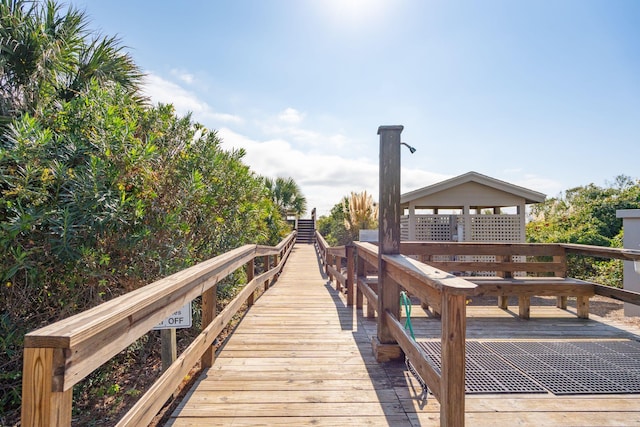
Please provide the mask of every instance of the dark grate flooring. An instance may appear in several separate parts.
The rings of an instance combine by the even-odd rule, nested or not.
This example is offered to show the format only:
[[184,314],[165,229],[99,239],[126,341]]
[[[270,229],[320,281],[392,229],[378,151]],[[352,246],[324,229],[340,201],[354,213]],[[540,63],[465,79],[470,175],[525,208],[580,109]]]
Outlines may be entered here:
[[[496,342],[466,341],[466,392],[470,394],[531,393],[552,393],[558,395],[587,394],[619,394],[640,393],[640,342],[630,340],[593,342],[575,341],[551,342]],[[439,341],[419,342],[427,356],[427,360],[439,373],[441,369],[441,350]]]

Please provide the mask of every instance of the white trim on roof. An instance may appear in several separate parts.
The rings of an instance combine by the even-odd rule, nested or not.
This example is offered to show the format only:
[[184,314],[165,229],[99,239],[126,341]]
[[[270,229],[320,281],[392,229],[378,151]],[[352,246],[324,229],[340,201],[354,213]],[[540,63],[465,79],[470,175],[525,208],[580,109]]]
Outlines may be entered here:
[[407,206],[410,202],[462,185],[466,183],[473,182],[516,196],[525,199],[526,204],[543,202],[546,198],[545,194],[522,187],[472,171],[462,175],[428,186],[409,192],[402,194],[400,198],[401,205]]

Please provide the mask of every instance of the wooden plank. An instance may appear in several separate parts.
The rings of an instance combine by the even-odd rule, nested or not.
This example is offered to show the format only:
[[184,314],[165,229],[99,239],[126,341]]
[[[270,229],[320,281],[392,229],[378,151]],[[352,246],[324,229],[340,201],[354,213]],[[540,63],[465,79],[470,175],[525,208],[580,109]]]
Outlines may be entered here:
[[599,284],[594,284],[595,292],[596,294],[601,295],[621,301],[622,301],[637,305],[640,305],[640,293],[634,291],[616,288]]
[[534,281],[514,279],[503,279],[495,281],[485,280],[477,280],[473,279],[474,283],[478,285],[473,295],[478,296],[496,296],[505,295],[528,296],[591,296],[595,295],[595,289],[592,283],[570,283],[558,281],[557,282],[549,281]]
[[[389,416],[387,415],[379,416],[348,416],[336,417],[331,415],[314,417],[304,416],[295,417],[291,416],[281,417],[245,417],[239,416],[233,418],[233,427],[239,427],[272,426],[288,426],[297,427],[306,426],[329,427],[335,427],[338,421],[339,425],[354,426],[369,426],[386,427],[390,426],[399,427],[413,427],[406,414]],[[205,418],[197,418],[192,417],[173,419],[167,424],[167,427],[180,427],[184,426],[195,427],[206,427],[215,426],[229,427],[229,420],[226,418],[215,419]]]
[[225,404],[203,404],[181,408],[174,414],[183,417],[200,417],[215,413],[217,417],[234,417],[240,414],[251,414],[255,417],[264,417],[283,416],[284,412],[288,417],[318,417],[330,414],[334,417],[346,416],[350,417],[373,416],[384,416],[388,414],[401,415],[405,413],[397,400],[395,403],[373,402],[334,402],[328,403],[316,402],[283,404],[279,403],[249,403],[229,405]]
[[420,292],[420,288],[429,286],[441,293],[445,288],[450,293],[458,293],[464,295],[470,295],[477,286],[461,277],[457,277],[415,260],[402,255],[383,255],[382,258],[387,263],[388,274],[396,280],[401,283],[403,287],[413,294]]
[[475,255],[479,256],[494,255],[523,256],[560,256],[564,255],[565,251],[563,247],[557,244],[531,243],[494,243],[472,242],[444,243],[446,242],[401,242],[401,253],[407,255],[423,255],[427,256],[440,255]]
[[277,404],[304,403],[339,403],[348,402],[356,404],[365,403],[398,403],[396,392],[391,388],[378,390],[373,388],[358,391],[343,389],[344,381],[339,384],[341,388],[325,390],[281,390],[277,393],[268,393],[269,389],[264,389],[265,392],[258,395],[252,390],[234,390],[232,394],[225,390],[216,390],[206,391],[200,390],[192,394],[187,402],[183,402],[179,408],[211,404],[228,404],[226,405],[261,403]]
[[431,261],[429,265],[448,272],[469,271],[481,272],[485,271],[523,272],[536,273],[562,272],[566,269],[563,262],[478,262],[456,261]]
[[620,259],[630,261],[640,260],[640,250],[621,248],[603,247],[586,245],[561,243],[559,246],[565,249],[567,253],[572,253],[589,256],[614,259]]

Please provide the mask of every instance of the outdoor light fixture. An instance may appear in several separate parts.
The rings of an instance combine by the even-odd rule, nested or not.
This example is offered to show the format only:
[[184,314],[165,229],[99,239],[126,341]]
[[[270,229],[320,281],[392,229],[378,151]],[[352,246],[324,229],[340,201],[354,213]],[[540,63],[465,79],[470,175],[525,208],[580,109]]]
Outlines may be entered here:
[[409,149],[411,154],[415,153],[416,151],[417,150],[413,147],[404,142],[401,142],[401,145],[405,145]]

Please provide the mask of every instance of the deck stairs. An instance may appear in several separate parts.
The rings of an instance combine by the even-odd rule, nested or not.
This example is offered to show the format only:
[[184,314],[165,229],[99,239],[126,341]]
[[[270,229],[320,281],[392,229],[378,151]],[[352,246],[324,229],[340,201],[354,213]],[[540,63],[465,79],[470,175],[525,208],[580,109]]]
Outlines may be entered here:
[[315,221],[312,219],[298,219],[297,224],[298,224],[296,240],[296,243],[313,243],[314,239],[315,231]]

